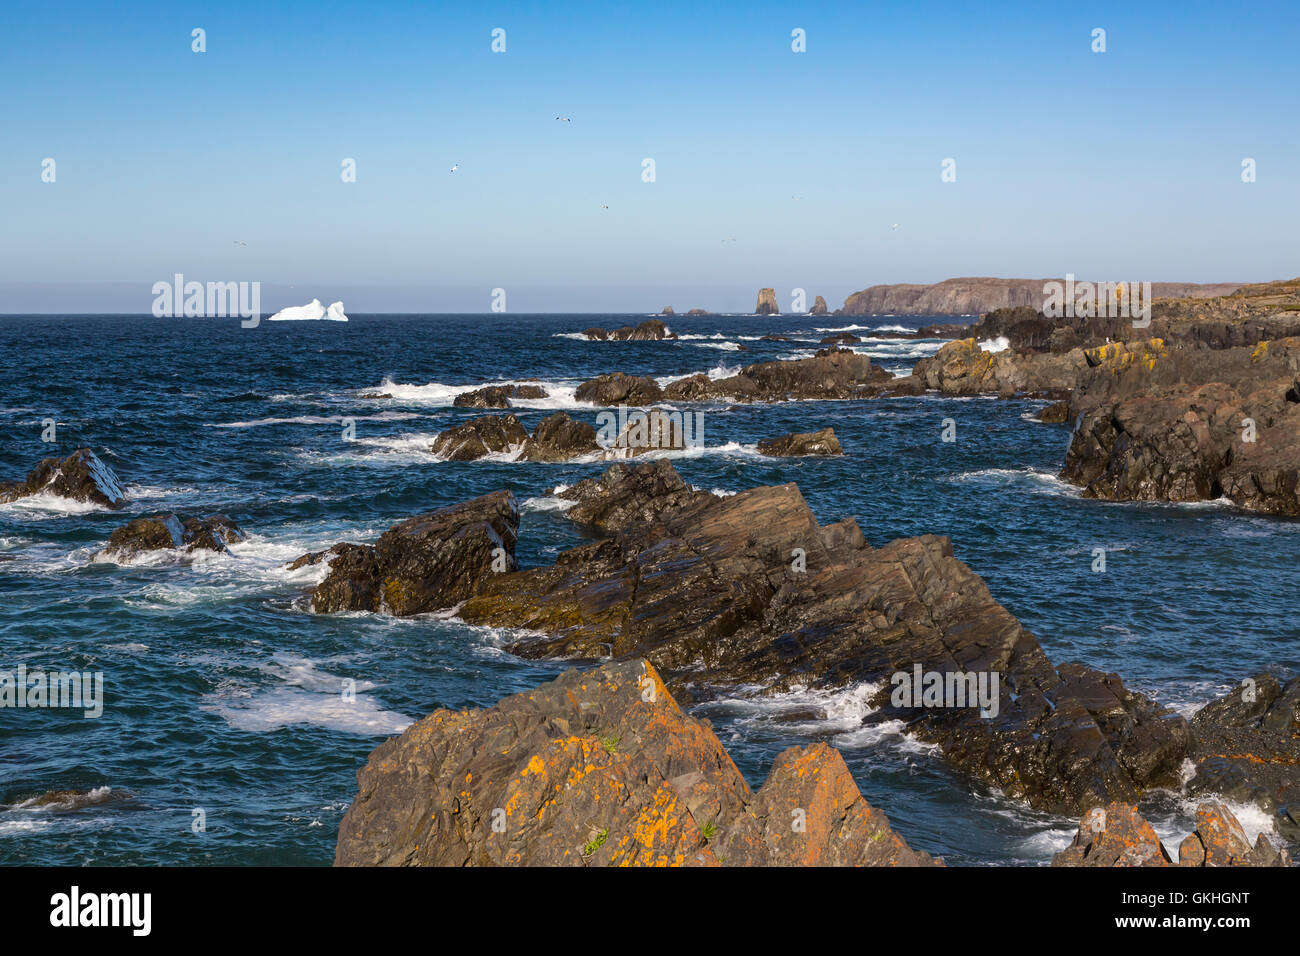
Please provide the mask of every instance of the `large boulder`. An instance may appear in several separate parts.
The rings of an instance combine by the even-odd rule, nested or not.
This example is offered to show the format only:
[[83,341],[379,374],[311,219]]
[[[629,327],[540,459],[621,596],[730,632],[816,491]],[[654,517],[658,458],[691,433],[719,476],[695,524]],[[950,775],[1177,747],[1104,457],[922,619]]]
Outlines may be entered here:
[[603,375],[583,383],[575,391],[575,400],[599,406],[647,406],[663,401],[663,391],[653,378],[632,376],[619,372]]
[[374,545],[342,543],[326,551],[304,555],[289,565],[290,569],[327,562],[329,572],[311,594],[310,603],[314,612],[367,611],[403,616],[449,608],[479,592],[492,577],[515,569],[514,551],[519,520],[518,507],[512,493],[501,491],[405,520],[386,531]]
[[569,671],[553,681],[484,709],[438,710],[378,747],[358,775],[358,794],[340,825],[335,861],[336,866],[645,866],[936,865],[928,854],[912,850],[862,796],[838,753],[824,744],[790,748],[778,757],[765,784],[754,794],[706,722],[685,715],[651,664],[629,659],[586,672]]
[[1083,817],[1073,843],[1053,857],[1052,867],[1223,867],[1228,866],[1277,867],[1290,866],[1287,850],[1275,848],[1261,833],[1253,846],[1237,818],[1222,803],[1206,803],[1197,808],[1197,828],[1181,842],[1176,863],[1151,826],[1134,806],[1116,802],[1104,807],[1093,808]]
[[[1115,799],[1131,802],[1149,786],[1174,786],[1192,742],[1184,719],[1125,687],[1119,677],[1070,663],[1053,668],[1034,636],[992,598],[983,582],[954,556],[949,539],[927,535],[871,548],[852,519],[820,527],[795,485],[760,487],[727,498],[690,490],[663,460],[633,468],[617,464],[599,481],[586,482],[565,494],[577,501],[569,516],[607,531],[609,537],[563,552],[553,565],[492,577],[458,612],[468,623],[526,629],[536,635],[516,639],[508,648],[524,657],[647,657],[674,685],[761,686],[771,693],[795,687],[836,688],[865,683],[877,685],[868,724],[900,719],[917,738],[937,743],[956,767],[1039,807],[1074,812]],[[891,699],[891,679],[916,667],[943,675],[996,675],[996,706],[987,718],[971,706],[939,707]]]
[[843,454],[843,450],[832,428],[828,427],[812,433],[792,433],[772,439],[761,440],[758,445],[758,449],[761,454],[774,457],[821,456],[835,456]]
[[116,510],[128,503],[127,495],[116,475],[89,448],[83,448],[62,459],[51,457],[42,459],[22,482],[0,483],[0,503],[9,502],[33,495],[44,494],[102,506]]

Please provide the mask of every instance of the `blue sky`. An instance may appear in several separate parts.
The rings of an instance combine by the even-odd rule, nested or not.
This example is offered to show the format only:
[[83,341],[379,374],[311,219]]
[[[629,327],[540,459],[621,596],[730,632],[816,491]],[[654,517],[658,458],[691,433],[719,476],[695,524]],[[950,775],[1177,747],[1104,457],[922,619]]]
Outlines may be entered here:
[[[152,284],[182,271],[188,279],[263,282],[265,306],[342,298],[350,311],[487,311],[492,288],[506,288],[509,311],[749,310],[759,286],[775,286],[783,303],[797,286],[837,307],[849,292],[883,282],[928,282],[961,275],[1088,277],[1116,281],[1254,281],[1300,274],[1299,17],[1284,4],[925,4],[553,4],[317,3],[7,4],[0,36],[0,311],[149,311]],[[1257,182],[1241,183],[1242,158],[1257,160]],[[806,30],[807,53],[791,52],[792,29]],[[506,53],[490,51],[494,27],[506,29]],[[191,52],[193,28],[206,30],[207,52]],[[956,159],[957,182],[941,182],[941,162]],[[57,182],[41,182],[41,161],[56,160]],[[356,159],[357,182],[341,182],[343,159]],[[1090,50],[1095,27],[1106,29],[1106,53]],[[656,182],[641,181],[643,158],[655,159]]]

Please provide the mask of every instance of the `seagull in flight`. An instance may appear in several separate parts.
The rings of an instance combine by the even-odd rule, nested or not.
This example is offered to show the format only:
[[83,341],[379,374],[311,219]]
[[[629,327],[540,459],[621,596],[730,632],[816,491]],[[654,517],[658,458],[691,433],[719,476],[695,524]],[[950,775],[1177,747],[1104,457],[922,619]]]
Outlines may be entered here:
[[570,118],[557,116],[555,119],[558,121],[561,121],[567,123],[571,122]]
[[896,230],[899,228],[899,224],[895,222],[892,226],[892,230]]
[[603,209],[607,209],[609,208],[608,204],[601,204],[601,208]]
[[247,246],[247,242],[246,241],[238,240],[233,240],[234,244],[237,244],[243,246]]
[[722,243],[733,242],[737,240],[733,237],[729,238],[722,239]]
[[456,164],[455,164],[450,168],[450,172],[453,173],[458,169],[460,164],[458,163]]

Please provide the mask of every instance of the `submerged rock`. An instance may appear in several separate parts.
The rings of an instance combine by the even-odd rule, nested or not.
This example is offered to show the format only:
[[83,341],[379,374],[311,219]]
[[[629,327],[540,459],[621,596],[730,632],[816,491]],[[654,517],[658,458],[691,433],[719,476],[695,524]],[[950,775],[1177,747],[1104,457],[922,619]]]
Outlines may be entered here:
[[137,554],[158,550],[171,550],[228,552],[228,545],[245,539],[245,535],[234,521],[224,515],[214,515],[202,518],[183,518],[171,513],[136,518],[126,525],[114,531],[104,549],[105,554],[128,558]]
[[861,343],[862,339],[850,332],[842,332],[824,337],[820,340],[820,344],[826,345],[835,344],[852,344]]
[[311,594],[310,605],[314,612],[369,611],[404,616],[452,607],[481,590],[492,577],[515,569],[514,551],[519,520],[517,503],[510,492],[499,491],[470,501],[408,519],[387,530],[374,545],[341,543],[326,551],[304,555],[289,565],[290,570],[328,561],[328,574]]
[[839,753],[824,744],[790,748],[778,756],[763,787],[753,793],[707,724],[684,714],[650,663],[629,659],[585,672],[569,671],[553,681],[484,709],[438,710],[378,747],[358,775],[358,794],[340,825],[334,865],[483,866],[644,866],[937,865],[928,854],[912,850],[861,795]]
[[83,448],[62,459],[51,457],[42,459],[23,481],[0,483],[0,503],[10,502],[29,496],[45,494],[81,502],[100,505],[115,510],[128,504],[128,498],[117,476],[89,448]]
[[1222,803],[1206,803],[1197,808],[1197,828],[1180,843],[1176,864],[1154,830],[1132,804],[1112,803],[1107,806],[1093,808],[1083,817],[1074,841],[1052,859],[1052,867],[1219,867],[1230,866],[1275,867],[1291,866],[1286,850],[1275,848],[1261,833],[1252,847],[1237,818]]
[[828,456],[843,455],[843,450],[832,428],[828,427],[812,433],[792,433],[773,439],[759,441],[758,449],[761,454],[777,457],[818,456]]

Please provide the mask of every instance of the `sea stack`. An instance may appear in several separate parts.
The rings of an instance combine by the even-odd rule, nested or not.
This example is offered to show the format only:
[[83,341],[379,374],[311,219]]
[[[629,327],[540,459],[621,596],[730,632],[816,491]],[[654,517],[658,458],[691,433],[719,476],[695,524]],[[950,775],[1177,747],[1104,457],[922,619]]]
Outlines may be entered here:
[[774,288],[763,288],[759,290],[755,314],[760,315],[778,315],[780,312],[776,302]]
[[816,296],[814,305],[810,313],[812,315],[824,315],[828,314],[828,308],[825,300],[823,296],[819,295]]

